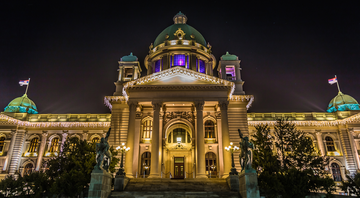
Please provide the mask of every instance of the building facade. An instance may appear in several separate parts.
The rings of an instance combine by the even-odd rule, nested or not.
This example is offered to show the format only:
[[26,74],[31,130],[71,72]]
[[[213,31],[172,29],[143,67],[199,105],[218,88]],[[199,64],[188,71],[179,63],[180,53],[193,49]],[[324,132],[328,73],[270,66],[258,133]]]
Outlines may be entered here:
[[[118,78],[115,84],[116,89],[112,96],[105,96],[104,103],[111,109],[111,114],[39,114],[35,104],[26,95],[12,100],[0,115],[0,178],[16,173],[26,174],[32,171],[44,170],[43,161],[58,154],[64,141],[68,138],[79,138],[90,142],[99,141],[111,126],[110,145],[116,147],[124,143],[130,148],[125,157],[125,169],[127,177],[178,178],[207,178],[210,174],[214,177],[228,177],[231,166],[231,155],[224,148],[230,145],[230,141],[236,144],[240,141],[238,129],[251,138],[257,124],[267,124],[273,126],[278,118],[287,118],[293,122],[311,138],[320,154],[332,157],[328,169],[336,181],[344,179],[346,173],[355,173],[360,167],[360,163],[358,151],[360,147],[360,114],[358,102],[350,96],[340,93],[329,104],[329,112],[294,113],[247,113],[254,99],[253,95],[246,95],[243,89],[244,82],[241,77],[240,61],[237,56],[227,53],[221,57],[218,63],[211,51],[212,47],[197,30],[187,24],[187,17],[180,12],[173,18],[174,24],[163,30],[149,47],[149,52],[144,61],[146,75],[141,77],[142,70],[138,58],[132,54],[122,57],[119,62]],[[240,171],[239,156],[235,153],[235,166]],[[217,78],[213,71],[217,71]]]

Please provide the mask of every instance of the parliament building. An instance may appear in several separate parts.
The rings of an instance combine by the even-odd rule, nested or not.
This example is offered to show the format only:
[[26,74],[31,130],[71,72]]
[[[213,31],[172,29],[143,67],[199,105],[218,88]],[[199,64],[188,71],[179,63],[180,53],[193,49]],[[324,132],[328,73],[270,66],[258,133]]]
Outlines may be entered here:
[[[187,24],[187,17],[180,12],[173,17],[174,24],[164,29],[150,46],[148,54],[142,63],[132,54],[122,57],[119,62],[118,75],[115,84],[115,92],[104,98],[104,102],[111,112],[107,114],[40,114],[34,102],[26,94],[11,101],[0,115],[0,180],[9,174],[27,174],[31,172],[44,170],[43,161],[57,155],[61,150],[61,146],[67,138],[76,138],[92,142],[99,141],[111,126],[109,143],[115,148],[123,143],[130,148],[125,157],[125,169],[127,177],[171,178],[206,178],[210,176],[223,178],[228,176],[231,166],[231,154],[224,149],[232,142],[237,146],[240,141],[238,129],[246,136],[250,137],[254,134],[256,125],[261,124],[275,125],[277,119],[286,118],[290,120],[312,140],[320,155],[330,156],[331,160],[328,170],[336,181],[345,180],[345,174],[355,173],[360,167],[360,114],[359,105],[354,98],[340,92],[330,101],[327,112],[247,113],[254,100],[254,96],[246,94],[243,88],[244,81],[241,77],[242,70],[238,56],[227,52],[218,59],[212,54],[212,47],[196,29]],[[234,154],[237,171],[241,171],[237,152]],[[146,70],[142,72],[141,63]]]

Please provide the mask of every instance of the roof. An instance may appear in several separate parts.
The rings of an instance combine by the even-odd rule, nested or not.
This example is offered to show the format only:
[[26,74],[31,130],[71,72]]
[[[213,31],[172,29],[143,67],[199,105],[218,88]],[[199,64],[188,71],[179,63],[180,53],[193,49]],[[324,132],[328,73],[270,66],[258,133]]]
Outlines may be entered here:
[[4,111],[7,112],[23,113],[36,114],[38,113],[37,108],[35,104],[32,100],[28,98],[26,94],[25,94],[21,97],[19,97],[14,99],[5,107]]
[[130,55],[124,56],[121,58],[121,61],[127,62],[131,62],[139,60],[138,59],[136,56],[135,57],[131,51]]
[[229,52],[226,52],[226,54],[221,56],[221,60],[231,61],[238,60],[238,57],[235,55],[229,54]]
[[358,102],[352,97],[349,95],[343,94],[343,93],[339,91],[338,95],[333,98],[330,102],[328,106],[327,112],[345,111],[352,110],[360,110]]

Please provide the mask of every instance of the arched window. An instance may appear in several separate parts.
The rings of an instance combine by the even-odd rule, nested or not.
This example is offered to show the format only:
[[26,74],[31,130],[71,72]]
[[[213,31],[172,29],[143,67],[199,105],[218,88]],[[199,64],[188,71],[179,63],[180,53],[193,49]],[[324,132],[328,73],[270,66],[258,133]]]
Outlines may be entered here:
[[336,151],[334,144],[334,142],[332,138],[328,136],[325,138],[326,148],[327,146],[327,151],[333,152],[331,151]]
[[4,140],[5,142],[5,137],[0,137],[0,152],[2,152],[4,148],[4,143],[5,145]]
[[39,138],[36,137],[32,139],[30,145],[28,152],[37,152]]
[[147,138],[151,138],[152,134],[152,127],[153,123],[152,120],[146,120],[143,124],[143,139]]
[[33,164],[32,163],[28,163],[24,168],[24,174],[22,175],[29,175],[33,170]]
[[79,143],[79,138],[75,136],[73,136],[72,138],[71,136],[70,143],[70,149],[73,150],[74,150],[77,145],[78,141]]
[[209,152],[205,154],[205,165],[206,170],[210,176],[210,172],[211,170],[211,175],[215,175],[215,177],[217,172],[216,161],[216,157],[215,153],[211,152]]
[[215,138],[215,125],[213,121],[209,120],[208,119],[205,123],[205,138]]
[[49,152],[57,152],[58,151],[59,139],[60,138],[55,137],[57,138],[54,138],[52,139],[50,148]]
[[332,173],[334,181],[342,181],[341,173],[339,165],[336,163],[332,163],[331,166]]
[[151,153],[149,152],[144,152],[141,157],[141,170],[142,170],[140,174],[143,175],[149,175],[150,171],[151,161]]
[[98,138],[100,137],[95,137],[92,139],[92,143],[98,143],[100,139]]

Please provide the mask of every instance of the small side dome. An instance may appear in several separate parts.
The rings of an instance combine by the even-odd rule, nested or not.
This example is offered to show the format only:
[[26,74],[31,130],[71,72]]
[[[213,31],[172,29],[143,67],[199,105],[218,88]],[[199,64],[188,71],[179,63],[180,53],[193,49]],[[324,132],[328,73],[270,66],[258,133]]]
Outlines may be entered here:
[[187,18],[183,13],[182,14],[180,10],[179,13],[178,13],[173,17],[174,23],[175,24],[186,24]]
[[328,106],[327,112],[345,111],[354,110],[360,110],[358,102],[352,97],[343,93],[339,91],[338,95],[331,100]]
[[121,61],[128,62],[138,61],[138,58],[137,57],[132,54],[134,53],[130,53],[130,55],[124,56],[121,58]]
[[235,55],[229,54],[227,51],[226,54],[222,56],[221,55],[221,60],[229,61],[233,61],[238,60],[238,57]]
[[37,108],[35,104],[32,100],[28,98],[26,94],[25,94],[21,97],[19,97],[14,99],[6,106],[4,110],[5,112],[18,113],[23,113],[36,114],[38,113]]

